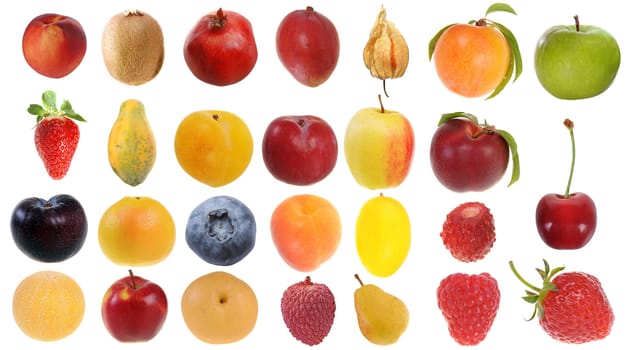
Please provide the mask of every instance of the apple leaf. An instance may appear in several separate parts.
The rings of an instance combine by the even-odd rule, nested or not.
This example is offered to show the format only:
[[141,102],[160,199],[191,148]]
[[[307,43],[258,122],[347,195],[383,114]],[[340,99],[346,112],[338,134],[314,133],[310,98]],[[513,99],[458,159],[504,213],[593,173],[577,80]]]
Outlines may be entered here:
[[503,12],[507,12],[512,14],[517,15],[514,9],[509,5],[505,3],[493,3],[495,4],[490,5],[486,12],[486,16],[491,13],[500,11]]
[[454,112],[450,113],[444,113],[438,123],[438,127],[440,126],[449,120],[457,118],[465,118],[469,120],[475,124],[476,125],[480,125],[476,116],[469,113],[463,112]]
[[437,42],[441,36],[444,32],[445,31],[452,26],[455,25],[455,22],[444,27],[436,33],[429,43],[429,61],[431,61]]
[[495,132],[497,133],[505,140],[509,147],[512,158],[512,172],[511,179],[508,185],[508,187],[517,182],[520,177],[520,162],[516,142],[513,136],[508,132],[504,130],[496,130]]

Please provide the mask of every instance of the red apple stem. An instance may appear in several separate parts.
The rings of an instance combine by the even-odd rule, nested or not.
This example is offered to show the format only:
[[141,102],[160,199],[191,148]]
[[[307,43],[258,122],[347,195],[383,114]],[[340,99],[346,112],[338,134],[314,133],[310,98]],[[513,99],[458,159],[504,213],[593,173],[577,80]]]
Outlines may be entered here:
[[564,124],[568,129],[570,134],[572,147],[572,158],[570,172],[568,181],[566,189],[564,196],[565,199],[569,198],[570,192],[570,188],[572,181],[574,171],[575,161],[576,156],[575,155],[576,151],[575,144],[574,131],[573,133],[574,123],[568,118],[564,120]]
[[131,269],[128,270],[131,278],[132,289],[136,289],[135,278],[135,277]]
[[579,32],[580,30],[580,24],[579,20],[578,15],[574,15],[573,18],[574,18],[576,31]]

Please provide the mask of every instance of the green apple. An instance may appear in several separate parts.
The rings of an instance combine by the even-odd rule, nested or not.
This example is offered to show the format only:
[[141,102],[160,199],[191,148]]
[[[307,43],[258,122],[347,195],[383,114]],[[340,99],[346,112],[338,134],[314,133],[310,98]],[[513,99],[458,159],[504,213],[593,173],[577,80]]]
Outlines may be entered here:
[[571,100],[590,98],[599,95],[609,88],[616,76],[620,65],[620,50],[617,42],[611,34],[602,28],[592,25],[580,25],[578,17],[574,15],[575,25],[560,25],[554,26],[545,31],[538,41],[535,50],[535,69],[539,82],[549,93],[557,98]]

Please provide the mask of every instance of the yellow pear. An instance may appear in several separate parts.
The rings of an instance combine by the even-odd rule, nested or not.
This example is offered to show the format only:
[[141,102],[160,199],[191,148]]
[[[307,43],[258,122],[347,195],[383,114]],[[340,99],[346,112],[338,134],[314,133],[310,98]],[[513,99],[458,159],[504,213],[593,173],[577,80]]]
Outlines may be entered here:
[[367,340],[378,345],[390,345],[396,343],[401,335],[406,331],[409,321],[409,311],[405,304],[402,300],[373,284],[364,284],[356,273],[355,278],[360,282],[361,286],[355,290],[354,297],[354,302],[360,331]]

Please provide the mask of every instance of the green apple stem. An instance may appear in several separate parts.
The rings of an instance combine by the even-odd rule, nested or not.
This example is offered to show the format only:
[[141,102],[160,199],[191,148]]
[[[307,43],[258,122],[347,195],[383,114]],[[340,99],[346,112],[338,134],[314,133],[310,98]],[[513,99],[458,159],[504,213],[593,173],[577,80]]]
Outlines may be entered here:
[[136,289],[135,278],[135,277],[131,269],[128,270],[131,278],[132,289]]
[[362,286],[364,285],[358,274],[354,274],[354,277],[357,279],[361,286]]
[[568,118],[564,120],[564,124],[569,130],[570,135],[571,139],[572,149],[572,158],[569,178],[568,181],[564,196],[565,199],[569,198],[571,185],[574,171],[575,159],[575,152],[576,154],[575,145],[575,141],[573,129],[574,127],[574,123]]
[[574,15],[573,18],[574,18],[576,31],[579,32],[580,30],[580,24],[579,20],[578,15]]

